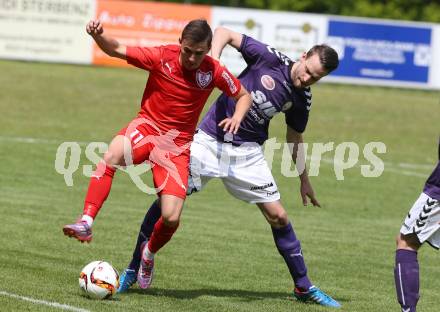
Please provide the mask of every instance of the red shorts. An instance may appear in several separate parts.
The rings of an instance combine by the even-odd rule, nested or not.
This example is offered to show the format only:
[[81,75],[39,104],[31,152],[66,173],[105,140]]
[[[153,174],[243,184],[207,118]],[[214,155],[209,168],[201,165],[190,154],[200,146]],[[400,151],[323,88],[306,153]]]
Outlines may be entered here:
[[[177,136],[178,132],[172,130],[164,133],[147,120],[143,118],[135,118],[129,125],[118,132],[118,135],[122,135],[129,139],[131,146],[131,154],[132,159],[125,159],[127,165],[134,164],[140,164],[144,162],[148,162],[152,168],[154,186],[159,195],[166,194],[173,195],[185,199],[188,186],[188,182],[190,155],[189,143],[183,146],[178,146],[173,140]],[[126,155],[125,158],[129,157],[130,155]]]

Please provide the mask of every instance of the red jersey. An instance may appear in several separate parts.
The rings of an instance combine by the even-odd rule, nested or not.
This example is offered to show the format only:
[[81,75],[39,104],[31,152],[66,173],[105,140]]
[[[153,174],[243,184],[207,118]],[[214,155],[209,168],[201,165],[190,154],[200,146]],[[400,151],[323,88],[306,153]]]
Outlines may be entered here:
[[180,146],[192,140],[199,117],[206,102],[215,86],[229,96],[235,96],[239,93],[241,85],[238,79],[216,60],[209,56],[205,57],[198,69],[194,70],[187,70],[179,64],[180,46],[176,45],[167,45],[153,48],[127,47],[127,62],[135,66],[150,71],[149,77],[145,87],[141,104],[141,110],[138,115],[150,120],[164,133],[174,128],[180,132],[174,141]]

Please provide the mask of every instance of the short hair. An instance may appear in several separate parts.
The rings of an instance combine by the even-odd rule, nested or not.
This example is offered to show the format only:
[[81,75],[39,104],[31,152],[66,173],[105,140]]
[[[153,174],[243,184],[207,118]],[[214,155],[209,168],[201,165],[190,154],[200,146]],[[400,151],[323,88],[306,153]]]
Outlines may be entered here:
[[308,58],[314,55],[314,54],[318,54],[319,58],[321,64],[327,72],[328,73],[332,72],[334,70],[338,67],[339,63],[338,55],[336,51],[332,48],[329,46],[325,44],[320,44],[322,45],[316,45],[311,48],[306,54],[306,58]]
[[198,43],[207,42],[209,47],[211,46],[212,38],[213,36],[211,28],[205,19],[197,19],[189,22],[184,28],[181,35],[181,40],[188,40],[194,43]]

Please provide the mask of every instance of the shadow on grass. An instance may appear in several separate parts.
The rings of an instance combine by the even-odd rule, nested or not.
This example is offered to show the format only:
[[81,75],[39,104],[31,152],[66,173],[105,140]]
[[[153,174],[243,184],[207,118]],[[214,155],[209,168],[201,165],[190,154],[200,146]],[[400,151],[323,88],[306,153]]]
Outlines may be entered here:
[[[251,291],[231,289],[227,290],[223,289],[212,289],[207,288],[203,289],[169,289],[153,288],[145,290],[137,288],[133,288],[122,294],[117,295],[128,296],[131,294],[139,294],[157,297],[166,297],[178,299],[189,300],[205,296],[231,298],[235,298],[250,302],[254,301],[271,299],[286,300],[297,302],[291,294],[285,292]],[[345,303],[349,301],[347,298],[333,297],[337,301]]]
[[91,297],[88,295],[83,291],[82,290],[80,296],[85,299],[88,300],[94,301],[95,302],[100,300],[113,301],[121,301],[121,299],[117,297],[113,296],[111,298],[105,299],[99,299]]
[[128,291],[122,295],[141,294],[153,296],[161,296],[174,298],[179,299],[193,299],[204,296],[221,297],[240,298],[244,300],[250,301],[261,300],[270,298],[275,299],[286,299],[290,297],[288,293],[282,292],[259,292],[255,291],[215,289],[185,289],[187,290],[179,289],[166,289],[154,288],[146,290],[137,288],[128,290]]

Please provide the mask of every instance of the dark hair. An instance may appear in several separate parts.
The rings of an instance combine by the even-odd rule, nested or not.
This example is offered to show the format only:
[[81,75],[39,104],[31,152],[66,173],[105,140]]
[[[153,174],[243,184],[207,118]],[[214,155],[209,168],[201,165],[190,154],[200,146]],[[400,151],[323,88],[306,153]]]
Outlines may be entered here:
[[212,38],[213,36],[211,28],[205,19],[197,19],[189,22],[184,28],[181,35],[181,40],[188,40],[194,43],[201,43],[206,41],[209,47],[211,46]]
[[307,53],[307,58],[311,57],[312,55],[317,54],[319,55],[320,62],[321,64],[328,73],[332,72],[334,70],[338,67],[339,63],[338,56],[337,52],[332,48],[329,46],[325,44],[320,44],[322,45],[316,45],[311,48]]

